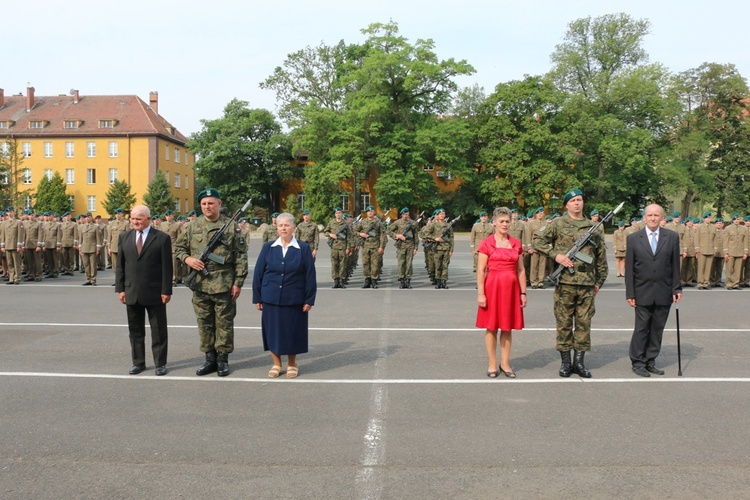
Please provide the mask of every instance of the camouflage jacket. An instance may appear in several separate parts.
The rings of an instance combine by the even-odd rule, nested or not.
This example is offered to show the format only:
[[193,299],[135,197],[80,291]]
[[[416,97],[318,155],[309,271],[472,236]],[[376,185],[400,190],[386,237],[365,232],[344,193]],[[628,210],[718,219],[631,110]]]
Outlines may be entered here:
[[309,223],[302,222],[298,225],[295,234],[295,238],[308,244],[312,250],[317,250],[319,245],[319,238],[318,227],[316,223],[312,221],[308,222]]
[[[545,254],[554,260],[557,255],[567,253],[574,245],[578,238],[594,225],[589,219],[575,220],[566,215],[554,220],[542,226],[533,237],[532,243],[534,250]],[[608,272],[608,266],[606,258],[606,246],[603,236],[597,231],[580,252],[592,258],[592,263],[590,265],[577,259],[573,258],[574,265],[572,274],[566,270],[560,275],[560,283],[565,284],[587,286],[600,286],[605,282]]]
[[[347,242],[347,238],[351,230],[350,226],[342,219],[339,223],[335,218],[330,220],[324,230],[324,234],[330,238],[330,235],[338,235],[337,239],[333,239],[333,243],[331,243],[331,247],[335,249],[342,250],[346,249],[348,247]],[[341,229],[345,227],[347,229]]]
[[383,248],[386,246],[387,238],[386,232],[380,220],[373,218],[372,219],[364,218],[354,227],[354,232],[359,233],[366,233],[370,236],[364,240],[361,246],[365,248]]
[[[447,223],[435,220],[428,226],[426,226],[424,232],[420,234],[426,240],[434,240],[441,236],[444,241],[440,242],[435,242],[435,250],[442,251],[448,251],[452,253],[454,250],[454,234],[451,226]],[[447,233],[443,238],[443,235],[446,231],[448,229]]]
[[[410,220],[399,219],[392,223],[391,223],[387,231],[396,242],[396,247],[399,247],[403,243],[410,245],[415,245],[415,249],[418,247],[419,237],[419,228],[416,221]],[[395,238],[396,235],[403,235],[407,238],[405,242]],[[406,228],[410,229],[405,234]]]
[[277,227],[272,224],[268,224],[264,231],[262,238],[263,243],[269,242],[269,241],[273,242],[278,238],[278,234]]
[[[209,273],[206,277],[199,273],[195,281],[195,290],[209,294],[222,293],[231,291],[232,286],[242,287],[248,272],[247,243],[236,222],[231,222],[223,236],[220,244],[215,248],[213,253],[217,256],[225,259],[225,264],[209,261],[207,266]],[[227,221],[228,217],[222,215],[217,221],[212,222],[202,217],[185,226],[184,230],[176,240],[174,255],[183,263],[187,257],[199,258],[214,232],[220,229]]]

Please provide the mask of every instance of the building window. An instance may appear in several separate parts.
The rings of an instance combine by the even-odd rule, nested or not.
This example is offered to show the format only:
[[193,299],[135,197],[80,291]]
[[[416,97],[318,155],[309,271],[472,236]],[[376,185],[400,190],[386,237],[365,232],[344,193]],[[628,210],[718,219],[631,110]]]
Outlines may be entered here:
[[90,184],[95,184],[96,182],[96,170],[94,169],[87,169],[87,183]]
[[431,165],[424,165],[423,169],[426,171],[432,171],[434,170],[434,166],[430,164]]
[[114,120],[100,120],[99,123],[99,128],[114,128]]
[[165,146],[165,158],[166,160],[170,160],[169,149],[169,145]]
[[188,183],[189,185],[189,177],[190,176],[186,175],[184,177],[184,185],[185,189],[187,189],[189,188]]
[[31,157],[31,143],[29,142],[23,142],[22,145],[22,153],[23,157],[27,157],[25,158]]
[[168,184],[170,180],[170,178],[169,171],[165,171],[165,180]]
[[349,207],[349,196],[347,195],[341,195],[341,207],[344,212],[348,212],[350,210]]
[[180,182],[181,178],[179,173],[175,173],[174,176],[174,187],[176,188],[180,188]]
[[3,174],[2,172],[2,184],[4,185],[8,185],[10,177],[8,172],[4,172]]
[[32,197],[30,196],[26,196],[25,203],[25,209],[28,210],[32,209]]
[[2,157],[7,157],[9,156],[10,146],[7,142],[4,142],[0,143],[0,153]]
[[94,195],[90,195],[88,196],[87,197],[87,211],[91,212],[96,211],[96,196]]
[[35,121],[29,121],[29,128],[32,129],[43,129],[45,125],[45,121],[39,121],[33,120]]
[[53,169],[45,169],[44,171],[44,175],[47,179],[49,181],[52,179],[53,175]]
[[0,129],[7,129],[11,127],[11,122],[9,121],[0,121]]
[[96,143],[93,141],[88,141],[87,144],[87,156],[90,158],[95,158],[96,156]]
[[111,185],[115,183],[118,179],[118,170],[116,169],[109,169],[109,184]]
[[22,181],[23,184],[28,185],[32,183],[32,173],[30,169],[27,168],[23,170]]
[[53,143],[51,142],[45,142],[44,145],[44,157],[47,158],[51,158],[53,155]]
[[187,198],[184,201],[184,210],[186,213],[189,212],[189,202]]
[[75,209],[75,197],[72,195],[71,194],[68,198],[69,202],[69,209],[70,211],[74,211]]
[[188,156],[189,156],[187,151],[186,151],[184,156],[185,160],[185,165],[188,166]]
[[180,161],[180,151],[178,148],[174,148],[174,159],[175,163],[179,163]]
[[175,201],[174,211],[177,213],[180,213],[181,211],[181,200],[178,198],[176,198]]
[[65,120],[64,123],[64,128],[67,129],[75,129],[79,128],[79,123],[81,123],[77,120]]
[[66,169],[66,184],[67,184],[71,185],[75,183],[75,170],[73,169]]
[[305,208],[305,194],[303,193],[298,193],[297,197],[300,210],[304,210]]
[[110,141],[109,144],[109,156],[110,158],[114,158],[118,157],[118,142],[116,141]]
[[368,193],[364,193],[362,194],[361,195],[361,209],[364,210],[367,206],[371,205],[370,198],[370,194]]
[[72,142],[66,142],[66,158],[70,158],[74,157],[74,143]]

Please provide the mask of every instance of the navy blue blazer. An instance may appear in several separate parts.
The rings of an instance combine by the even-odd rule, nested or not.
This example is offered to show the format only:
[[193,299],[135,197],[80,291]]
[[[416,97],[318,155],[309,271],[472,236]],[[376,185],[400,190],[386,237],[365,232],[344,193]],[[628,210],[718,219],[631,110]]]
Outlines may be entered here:
[[268,242],[264,244],[258,257],[254,270],[252,290],[253,294],[252,302],[279,305],[314,305],[317,291],[316,272],[311,248],[305,243],[298,240],[300,249],[289,246],[285,257],[283,257],[282,246],[272,247],[273,242]]

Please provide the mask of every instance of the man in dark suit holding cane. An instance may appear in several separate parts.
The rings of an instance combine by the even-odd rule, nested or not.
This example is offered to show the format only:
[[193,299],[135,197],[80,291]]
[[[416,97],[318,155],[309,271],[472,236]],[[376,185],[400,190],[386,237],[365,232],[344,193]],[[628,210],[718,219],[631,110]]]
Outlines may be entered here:
[[135,375],[145,370],[145,313],[148,313],[152,339],[152,352],[156,367],[155,374],[159,376],[166,374],[168,339],[166,305],[171,300],[172,290],[172,276],[173,272],[171,242],[169,235],[150,226],[150,211],[145,205],[137,205],[131,211],[130,221],[133,229],[120,234],[118,241],[119,252],[116,267],[115,291],[119,294],[119,300],[126,305],[133,365],[128,373]]
[[626,300],[635,310],[635,326],[630,346],[630,356],[634,373],[647,378],[652,374],[664,375],[664,371],[656,367],[655,361],[660,351],[663,332],[672,303],[680,301],[682,294],[680,279],[680,255],[679,236],[676,232],[663,228],[659,224],[663,217],[663,210],[661,206],[653,204],[646,207],[644,215],[646,227],[627,236],[627,243],[625,268]]

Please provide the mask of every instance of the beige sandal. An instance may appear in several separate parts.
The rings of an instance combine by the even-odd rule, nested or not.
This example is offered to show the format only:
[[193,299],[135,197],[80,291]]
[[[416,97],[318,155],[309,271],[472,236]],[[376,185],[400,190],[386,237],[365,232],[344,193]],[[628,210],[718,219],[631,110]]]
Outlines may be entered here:
[[299,375],[298,374],[299,371],[297,366],[288,366],[287,371],[286,377],[289,378],[295,378]]
[[271,369],[268,373],[268,377],[273,378],[277,378],[281,375],[282,367],[277,365],[273,365]]

